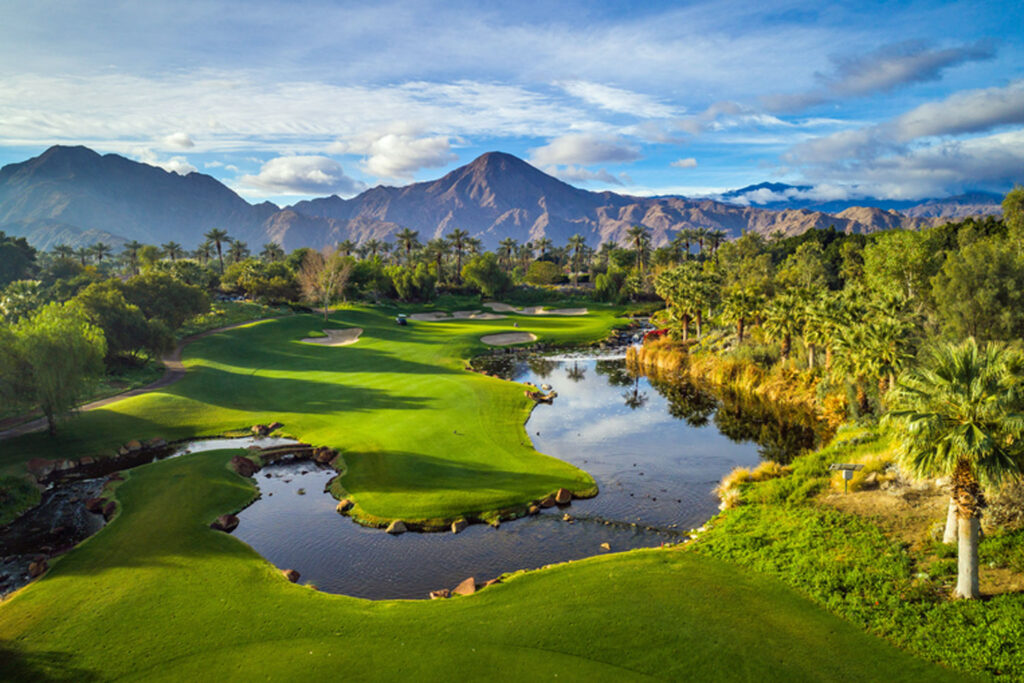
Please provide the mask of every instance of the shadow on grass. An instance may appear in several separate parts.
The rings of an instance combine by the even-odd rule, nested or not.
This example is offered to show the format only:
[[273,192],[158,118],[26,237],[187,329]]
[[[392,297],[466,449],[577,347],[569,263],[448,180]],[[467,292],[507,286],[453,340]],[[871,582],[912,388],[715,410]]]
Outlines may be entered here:
[[96,681],[102,679],[96,672],[75,665],[73,657],[70,653],[55,651],[33,652],[24,652],[15,648],[9,643],[0,641],[0,680],[11,681]]

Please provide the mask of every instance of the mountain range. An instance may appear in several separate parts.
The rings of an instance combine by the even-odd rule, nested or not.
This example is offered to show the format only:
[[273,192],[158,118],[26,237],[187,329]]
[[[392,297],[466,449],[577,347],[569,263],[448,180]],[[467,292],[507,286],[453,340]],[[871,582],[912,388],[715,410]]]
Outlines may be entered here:
[[714,199],[676,196],[643,197],[583,190],[556,179],[514,156],[499,152],[488,153],[438,179],[399,187],[377,186],[349,199],[333,196],[305,201],[283,208],[268,202],[252,205],[210,175],[193,172],[183,176],[113,154],[101,155],[85,147],[53,146],[38,157],[0,168],[0,230],[27,238],[36,248],[47,249],[59,243],[81,246],[101,241],[117,246],[129,240],[157,244],[173,240],[190,248],[203,240],[203,234],[216,226],[256,247],[273,240],[288,250],[303,246],[319,247],[348,239],[358,242],[371,238],[389,240],[402,227],[419,231],[422,242],[461,227],[492,250],[504,237],[523,242],[544,237],[563,245],[575,232],[584,235],[593,247],[608,240],[622,241],[627,230],[638,223],[650,227],[654,245],[666,243],[680,229],[698,227],[723,230],[732,238],[750,229],[766,235],[780,232],[788,236],[831,225],[848,232],[865,232],[902,227],[924,227],[948,219],[999,212],[999,195],[980,193],[945,199],[906,203],[862,199],[852,202],[818,202],[805,198],[809,188],[779,184],[756,185],[726,193]]

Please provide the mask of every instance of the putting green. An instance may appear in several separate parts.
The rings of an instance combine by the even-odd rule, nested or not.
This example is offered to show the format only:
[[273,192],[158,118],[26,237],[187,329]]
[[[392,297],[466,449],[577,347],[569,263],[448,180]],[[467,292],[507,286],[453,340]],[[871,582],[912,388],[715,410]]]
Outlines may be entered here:
[[[562,461],[535,452],[523,428],[531,405],[518,385],[464,370],[465,359],[486,348],[479,340],[484,335],[514,331],[512,320],[544,342],[586,342],[605,338],[616,323],[614,309],[604,309],[583,317],[512,317],[506,320],[451,320],[395,326],[392,312],[358,307],[333,313],[329,325],[316,315],[293,316],[224,331],[191,343],[182,354],[187,376],[167,388],[84,413],[63,425],[56,440],[40,432],[3,443],[0,474],[22,473],[22,463],[32,457],[64,458],[113,453],[125,440],[161,437],[169,440],[223,433],[277,420],[285,424],[283,432],[312,444],[332,447],[342,452],[347,468],[335,491],[356,501],[352,515],[373,523],[394,519],[436,525],[461,516],[490,517],[495,511],[523,505],[563,487],[582,495],[593,494],[596,485],[588,474]],[[340,348],[302,342],[326,327],[362,328],[358,343]]]
[[242,507],[256,494],[253,483],[226,469],[233,451],[217,451],[168,460],[132,470],[116,494],[123,507],[110,525],[56,563],[47,575],[0,604],[0,680],[311,680],[343,678],[350,680],[643,680],[959,680],[949,673],[914,658],[832,616],[776,581],[678,549],[641,551],[605,556],[519,575],[470,597],[447,600],[372,602],[321,593],[289,582],[241,541],[206,527],[218,514]]

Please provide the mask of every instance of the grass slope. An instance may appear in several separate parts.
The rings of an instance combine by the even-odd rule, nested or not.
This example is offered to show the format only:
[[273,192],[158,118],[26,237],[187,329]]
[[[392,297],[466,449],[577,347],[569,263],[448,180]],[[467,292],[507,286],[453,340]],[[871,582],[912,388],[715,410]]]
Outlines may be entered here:
[[[464,359],[485,348],[478,338],[486,334],[512,330],[512,319],[545,342],[566,343],[603,339],[616,323],[612,309],[572,318],[516,316],[507,320],[415,323],[399,328],[388,309],[357,308],[335,312],[327,324],[316,315],[291,316],[218,333],[190,344],[183,353],[188,376],[166,389],[131,398],[82,414],[63,426],[56,440],[41,432],[3,443],[0,474],[19,474],[23,462],[32,457],[60,457],[109,454],[128,439],[160,436],[169,440],[222,433],[276,420],[286,424],[283,431],[309,443],[341,450],[348,469],[339,483],[356,502],[355,514],[365,519],[443,520],[516,506],[564,487],[579,493],[594,493],[594,482],[584,471],[534,451],[523,427],[530,405],[518,385],[464,371]],[[363,327],[359,343],[343,347],[328,347],[299,341],[326,327]]]
[[107,528],[56,563],[47,575],[0,605],[0,678],[24,680],[74,679],[231,680],[273,679],[524,680],[543,677],[576,680],[954,680],[950,673],[916,660],[829,614],[774,580],[678,549],[642,551],[601,557],[517,575],[474,596],[443,601],[366,601],[323,594],[289,582],[245,544],[206,526],[218,514],[243,507],[256,493],[252,483],[226,469],[231,450],[192,455],[135,469],[117,491],[121,512]]

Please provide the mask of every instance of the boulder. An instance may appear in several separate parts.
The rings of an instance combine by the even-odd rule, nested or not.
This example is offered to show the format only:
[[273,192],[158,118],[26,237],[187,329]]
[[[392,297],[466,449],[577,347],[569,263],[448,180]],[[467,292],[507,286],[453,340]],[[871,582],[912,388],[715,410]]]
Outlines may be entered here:
[[563,521],[569,522],[573,522],[573,518],[570,514],[566,513],[563,516]]
[[556,504],[555,498],[551,496],[548,496],[540,502],[540,508],[550,508],[555,506]]
[[239,474],[246,477],[251,477],[261,468],[251,460],[243,456],[233,456],[230,462],[230,465],[233,470]]
[[281,422],[275,421],[266,427],[270,433],[284,426]]
[[877,472],[872,472],[864,477],[863,483],[863,487],[866,489],[876,488],[879,484],[879,477]]
[[336,511],[340,514],[344,513],[354,506],[353,502],[349,499],[345,498],[345,499],[340,500],[336,507]]
[[129,452],[134,452],[142,449],[142,444],[138,439],[134,439],[129,441],[124,444],[124,448]]
[[430,599],[443,599],[451,597],[451,591],[448,589],[441,589],[439,590],[430,591],[429,595]]
[[398,535],[406,532],[407,528],[403,521],[399,520],[393,520],[386,529],[386,533],[394,535]]
[[266,436],[269,432],[267,425],[260,424],[256,424],[251,427],[251,431],[254,435],[261,436]]
[[301,576],[299,572],[293,569],[286,569],[281,571],[282,575],[291,582],[294,583],[298,582],[300,576]]
[[116,511],[117,506],[115,501],[109,501],[103,506],[102,513],[105,519],[109,521],[114,515]]
[[29,460],[26,466],[29,471],[37,481],[41,481],[53,473],[56,467],[56,461],[42,458],[34,458]]
[[605,550],[609,551],[611,550],[609,542],[605,542],[600,544],[600,547]]
[[48,562],[44,559],[39,559],[41,560],[34,561],[29,564],[28,570],[30,578],[37,578],[47,571],[48,567]]
[[236,515],[229,514],[225,514],[218,517],[210,526],[213,529],[230,533],[232,531],[238,526],[239,520]]
[[476,585],[474,577],[469,577],[461,582],[452,592],[452,594],[461,595],[470,595],[476,592]]
[[327,464],[337,456],[337,452],[332,449],[326,448],[319,448],[314,451],[314,460],[318,463],[323,464]]
[[463,519],[458,519],[460,520],[453,521],[451,525],[451,529],[452,533],[459,533],[465,529],[468,525],[467,521]]
[[98,514],[102,513],[104,505],[104,500],[101,498],[97,498],[88,498],[85,502],[85,507],[87,511]]
[[79,459],[79,465],[83,467],[93,465],[96,461],[94,457],[88,456],[84,456]]
[[160,437],[154,437],[145,443],[146,448],[161,448],[166,446],[167,442],[164,438]]
[[540,509],[537,505],[530,505],[528,509],[528,514],[532,516],[533,515],[535,515],[539,513]]
[[572,499],[572,494],[569,490],[564,488],[559,488],[555,495],[555,502],[561,505],[570,503]]
[[500,583],[500,577],[496,577],[485,582],[482,587],[483,588],[489,587],[498,583]]

